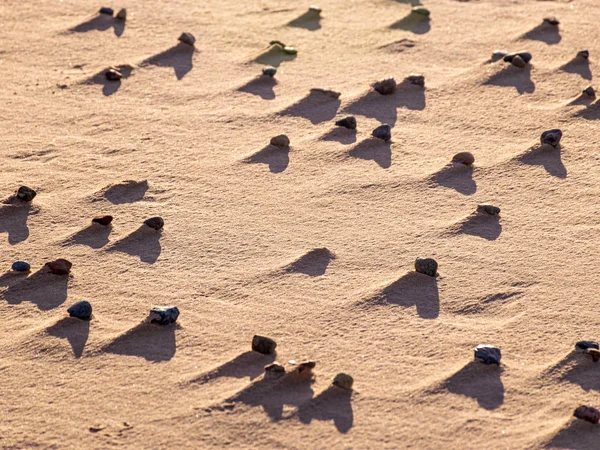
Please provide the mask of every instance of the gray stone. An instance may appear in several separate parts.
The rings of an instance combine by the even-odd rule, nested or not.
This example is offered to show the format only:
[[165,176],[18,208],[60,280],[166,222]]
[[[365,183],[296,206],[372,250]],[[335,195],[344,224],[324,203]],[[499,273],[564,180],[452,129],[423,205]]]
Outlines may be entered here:
[[24,261],[17,261],[12,264],[11,268],[13,271],[20,272],[28,272],[32,269],[31,268],[30,264]]
[[255,335],[252,341],[252,350],[262,354],[268,355],[274,353],[277,346],[277,343],[272,339],[263,336]]
[[18,190],[16,195],[20,200],[25,202],[29,202],[33,200],[37,194],[36,191],[26,186],[21,186]]
[[480,213],[484,213],[490,215],[495,216],[500,214],[501,210],[499,207],[486,203],[482,203],[477,205],[477,212]]
[[382,95],[390,95],[394,93],[396,89],[397,84],[393,77],[388,78],[378,82],[374,83],[373,87],[375,91],[376,91]]
[[340,373],[335,376],[332,384],[340,388],[347,390],[352,390],[353,382],[354,382],[353,377],[345,373]]
[[415,271],[432,277],[435,277],[437,273],[438,263],[434,259],[430,258],[422,258],[418,257],[415,261]]
[[181,42],[191,46],[194,46],[196,38],[191,33],[187,32],[183,32],[178,39]]
[[270,144],[281,148],[289,147],[290,143],[290,139],[286,135],[282,134],[274,137],[270,139]]
[[161,230],[164,226],[164,220],[160,217],[158,216],[147,219],[144,222],[145,225],[156,230]]
[[391,128],[388,124],[384,124],[372,130],[372,135],[376,138],[381,139],[387,142],[391,139]]
[[493,364],[500,365],[501,355],[500,349],[494,346],[490,345],[480,344],[474,350],[474,355],[475,359],[485,364]]
[[553,147],[555,147],[559,144],[562,137],[562,131],[558,129],[554,129],[543,132],[540,139],[542,144],[547,144]]
[[179,313],[179,309],[175,306],[161,306],[157,307],[153,307],[150,312],[148,319],[150,323],[162,325],[166,325],[174,323],[178,319]]
[[353,130],[355,130],[357,126],[357,122],[355,117],[351,116],[342,119],[335,122],[335,125],[347,128]]
[[84,320],[90,320],[92,315],[92,308],[91,304],[87,301],[81,301],[74,304],[67,309],[67,311],[71,317],[72,317]]

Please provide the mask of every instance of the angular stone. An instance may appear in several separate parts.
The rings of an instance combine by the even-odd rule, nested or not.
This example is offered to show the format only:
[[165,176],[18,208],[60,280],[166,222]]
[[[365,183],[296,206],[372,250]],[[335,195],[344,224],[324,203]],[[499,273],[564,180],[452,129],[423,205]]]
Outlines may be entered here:
[[559,20],[555,17],[548,17],[543,19],[543,23],[553,26],[557,26],[560,24]]
[[152,217],[144,221],[144,224],[149,227],[153,229],[158,230],[162,229],[164,226],[164,221],[161,217],[157,216],[156,217]]
[[107,215],[105,216],[99,216],[95,217],[92,219],[92,223],[96,223],[101,225],[106,226],[110,225],[113,219],[113,216]]
[[409,74],[404,80],[414,85],[416,85],[420,87],[424,87],[425,83],[425,78],[423,75],[419,74]]
[[30,264],[24,261],[17,261],[12,264],[11,268],[13,271],[20,272],[28,272],[32,269],[31,268]]
[[585,351],[586,351],[591,348],[595,349],[600,350],[600,346],[597,342],[593,341],[587,341],[583,340],[585,341],[580,341],[575,344],[576,350]]
[[480,213],[484,213],[490,215],[495,216],[500,214],[501,210],[500,208],[487,203],[482,203],[477,205],[477,212]]
[[559,144],[562,137],[562,131],[558,129],[554,129],[543,132],[540,139],[542,144],[547,144],[551,146],[555,147]]
[[525,67],[527,63],[518,55],[516,55],[512,58],[511,63],[512,65],[519,68],[523,68]]
[[45,263],[51,273],[58,275],[68,275],[72,267],[72,263],[65,259],[57,259],[57,260]]
[[387,142],[391,139],[391,128],[388,124],[384,124],[372,130],[372,135],[376,138],[381,139]]
[[114,11],[112,8],[106,7],[101,7],[99,11],[100,14],[110,15],[111,17],[114,13]]
[[110,68],[105,73],[105,77],[110,81],[117,81],[122,79],[123,77],[122,73],[116,69]]
[[290,143],[290,141],[287,135],[282,134],[274,137],[270,139],[270,144],[281,148],[289,147]]
[[357,122],[355,117],[351,116],[347,117],[339,120],[335,122],[335,125],[347,128],[353,130],[355,130],[357,126]]
[[78,318],[84,320],[90,320],[92,315],[92,308],[91,304],[87,301],[81,301],[74,304],[67,309],[67,311],[71,317]]
[[16,195],[20,200],[25,202],[29,202],[33,200],[37,194],[36,191],[26,186],[21,186],[18,190]]
[[518,55],[525,63],[529,63],[532,58],[532,54],[528,52],[524,51],[520,51],[518,52],[514,52],[506,54],[503,59],[506,62],[512,62],[513,58]]
[[577,57],[579,57],[586,60],[589,59],[589,51],[587,50],[582,50],[577,53]]
[[179,313],[179,309],[175,306],[158,306],[151,309],[148,319],[150,323],[162,325],[166,325],[174,323],[178,319]]
[[263,336],[255,335],[252,341],[252,350],[262,354],[268,355],[274,353],[277,346],[277,343],[272,339]]
[[597,424],[600,420],[600,412],[598,409],[584,405],[580,406],[574,411],[573,416],[578,419],[583,420],[589,422],[593,424]]
[[500,365],[501,355],[500,349],[494,346],[490,345],[480,344],[474,350],[474,354],[475,360],[479,360],[485,364],[493,364]]
[[196,40],[194,36],[191,33],[187,32],[183,32],[178,39],[181,42],[191,46],[194,46]]
[[354,382],[353,377],[345,373],[340,373],[335,376],[332,384],[340,388],[347,390],[352,390],[353,382]]
[[285,368],[281,365],[277,363],[273,363],[265,367],[265,378],[270,379],[277,379],[282,377],[286,373]]
[[265,75],[272,77],[276,76],[277,70],[275,67],[268,66],[262,69],[262,73]]
[[124,8],[122,8],[117,14],[115,17],[118,19],[125,21],[127,17],[127,10]]
[[581,92],[584,94],[585,94],[591,98],[595,98],[596,97],[595,90],[592,86],[589,86]]
[[415,261],[415,271],[432,277],[435,277],[437,273],[438,263],[434,259],[430,258],[422,258],[418,257]]
[[310,361],[306,362],[300,363],[296,369],[299,374],[305,374],[311,372],[316,366],[316,362],[313,361]]
[[460,152],[455,155],[452,159],[452,163],[463,164],[467,166],[471,166],[474,163],[475,159],[473,154],[469,152]]
[[374,90],[383,95],[390,95],[394,93],[396,89],[397,84],[393,77],[388,78],[375,83],[373,85]]

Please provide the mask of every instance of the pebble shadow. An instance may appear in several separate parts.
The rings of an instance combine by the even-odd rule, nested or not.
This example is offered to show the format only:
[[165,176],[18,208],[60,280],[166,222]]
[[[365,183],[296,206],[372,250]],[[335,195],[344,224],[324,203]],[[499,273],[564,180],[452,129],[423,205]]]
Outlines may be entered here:
[[494,365],[486,365],[475,361],[471,361],[458,372],[449,378],[444,382],[443,387],[452,393],[469,397],[476,399],[480,407],[490,410],[496,409],[502,405],[504,401],[504,387],[501,379],[502,369]]
[[276,98],[273,88],[279,83],[273,77],[262,75],[250,81],[246,84],[238,89],[238,91],[252,94],[260,97],[265,100],[272,100]]
[[300,421],[305,424],[310,424],[312,420],[327,421],[332,421],[339,433],[346,433],[353,427],[353,413],[351,401],[352,397],[352,392],[341,389],[335,386],[331,386],[308,402],[300,405],[297,413]]
[[342,127],[337,127],[324,134],[319,140],[328,141],[335,141],[340,143],[344,145],[349,145],[355,143],[357,140],[356,134],[356,130],[352,130]]
[[462,223],[459,229],[460,233],[476,236],[491,241],[497,240],[502,231],[502,226],[500,222],[500,216],[494,216],[487,214],[479,214],[475,213]]
[[590,68],[590,64],[589,60],[583,59],[579,57],[575,57],[575,58],[564,65],[560,69],[566,72],[580,75],[583,78],[587,80],[592,80],[593,75]]
[[562,38],[560,34],[559,28],[550,24],[542,23],[523,35],[521,39],[535,40],[544,42],[549,45],[554,45],[559,43]]
[[532,149],[519,158],[520,162],[527,165],[541,165],[551,175],[563,179],[567,177],[567,170],[562,162],[560,145],[555,148],[547,145],[540,145],[540,146]]
[[82,320],[75,318],[67,317],[60,320],[54,325],[47,329],[48,334],[61,339],[67,339],[72,349],[73,353],[76,358],[80,358],[82,354],[89,335],[90,321]]
[[33,210],[31,204],[25,203],[26,204],[14,205],[4,205],[0,206],[0,233],[8,233],[8,241],[10,245],[14,245],[24,241],[29,237],[29,229],[27,225],[27,221],[30,215],[37,214],[39,210]]
[[92,224],[78,232],[64,241],[63,245],[84,245],[96,249],[104,247],[109,241],[109,236],[113,226],[105,226],[94,224]]
[[600,428],[596,425],[581,420],[572,419],[543,447],[547,449],[554,449],[587,450],[596,448],[600,439]]
[[195,383],[206,383],[218,378],[224,377],[241,379],[247,377],[252,381],[264,373],[264,367],[275,360],[275,355],[264,355],[253,351],[249,351],[241,354],[230,361],[220,366],[216,369],[200,376],[191,381]]
[[171,48],[152,57],[144,61],[141,65],[151,65],[163,67],[171,67],[174,69],[177,79],[180,80],[193,69],[193,57],[195,49],[189,45],[181,42]]
[[135,202],[143,200],[146,193],[149,187],[146,179],[140,182],[134,181],[126,181],[122,183],[111,186],[105,191],[103,195],[107,200],[116,205]]
[[320,276],[324,275],[330,263],[335,257],[330,251],[325,248],[321,248],[319,249],[313,249],[285,268],[286,272],[291,273],[302,273],[314,277]]
[[110,353],[122,355],[142,357],[149,361],[158,362],[168,361],[176,354],[176,338],[175,333],[178,328],[176,324],[166,325],[159,325],[147,323],[141,323],[117,338],[106,347],[106,351]]
[[535,84],[531,78],[531,65],[529,64],[524,68],[518,68],[511,64],[504,67],[495,74],[490,77],[484,84],[502,87],[513,87],[517,90],[519,94],[532,93],[535,91]]
[[107,251],[115,251],[139,257],[142,262],[150,264],[154,264],[157,260],[161,253],[161,249],[160,240],[162,236],[161,231],[154,230],[145,225],[141,225],[137,230],[124,238],[116,242]]
[[280,148],[272,145],[268,145],[244,161],[253,164],[267,164],[271,173],[280,173],[286,170],[289,164],[289,148]]
[[35,304],[40,310],[47,311],[56,308],[65,302],[67,298],[67,292],[69,277],[68,275],[55,275],[49,272],[47,268],[43,268],[28,277],[27,274],[15,274],[10,272],[0,277],[0,286],[4,286],[8,288],[2,292],[3,299],[9,304],[19,304],[25,301]]
[[94,30],[99,31],[105,31],[112,27],[116,36],[119,37],[123,34],[125,27],[125,21],[105,14],[100,14],[70,29],[69,32],[80,33],[86,33]]
[[409,31],[415,34],[425,34],[429,32],[431,28],[431,22],[430,18],[420,15],[411,13],[407,16],[401,19],[389,26],[390,29],[400,29],[405,31]]
[[351,149],[348,153],[351,157],[367,160],[374,160],[381,168],[388,169],[391,165],[391,143],[377,138],[367,138]]
[[342,103],[338,98],[334,98],[330,95],[319,91],[311,90],[311,92],[304,98],[280,112],[281,115],[288,116],[301,117],[310,120],[312,124],[318,124],[333,119],[337,114],[338,109]]
[[477,190],[477,185],[473,177],[474,170],[472,166],[458,165],[455,166],[450,164],[431,177],[431,181],[436,184],[444,187],[453,189],[464,195],[473,195]]

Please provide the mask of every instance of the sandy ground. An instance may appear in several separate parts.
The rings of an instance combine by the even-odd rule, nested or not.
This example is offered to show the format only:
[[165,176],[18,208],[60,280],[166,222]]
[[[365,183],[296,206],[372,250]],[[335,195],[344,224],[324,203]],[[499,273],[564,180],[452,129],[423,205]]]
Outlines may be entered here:
[[[598,1],[430,0],[431,21],[414,24],[408,19],[411,3],[388,0],[323,0],[321,20],[294,22],[310,6],[293,1],[171,1],[129,0],[110,5],[71,0],[3,0],[0,4],[0,197],[7,198],[22,184],[39,192],[30,206],[0,209],[0,447],[5,448],[153,448],[444,449],[598,448],[600,428],[571,418],[579,404],[600,405],[598,366],[573,351],[576,340],[600,338],[597,291],[600,172],[598,124],[600,107],[579,95],[590,83],[600,54]],[[314,379],[274,383],[263,380],[263,367],[274,360],[292,369],[291,361],[315,360]],[[388,75],[401,80],[412,72],[425,74],[426,88],[404,87],[388,98],[372,92],[370,84]],[[152,305],[178,305],[178,327],[141,325]],[[489,60],[494,49],[529,50],[534,58],[525,70]],[[473,364],[473,346],[487,342],[503,349],[502,367]],[[268,335],[278,342],[276,358],[249,352],[253,334]],[[66,307],[79,300],[90,300],[95,312],[90,323],[67,318]],[[440,265],[436,279],[412,273],[416,256],[434,257]],[[564,130],[560,149],[538,149],[540,133],[553,127]],[[275,59],[263,51],[274,38],[298,49],[298,56]],[[73,262],[71,276],[55,276],[39,269],[57,257]],[[476,158],[473,170],[447,168],[453,154],[470,150]],[[500,219],[482,220],[472,214],[483,200],[503,208]],[[353,393],[330,388],[332,378],[342,370],[355,378]],[[126,24],[95,14],[100,6],[127,7]],[[383,122],[393,126],[390,144],[370,140],[370,131]],[[270,138],[285,132],[292,142],[288,152],[266,148]],[[166,221],[161,234],[140,227],[145,219],[158,214]],[[351,114],[359,120],[357,133],[334,126],[335,120]],[[122,66],[125,79],[107,83],[102,72],[111,65]],[[89,228],[92,216],[113,214],[111,229]],[[280,65],[275,80],[258,79],[264,61]],[[31,276],[9,273],[15,259],[32,263]],[[176,44],[182,30],[196,35],[195,49]],[[313,87],[342,92],[338,100],[309,93]],[[559,32],[539,27],[547,15],[560,19]],[[582,49],[590,50],[589,64],[572,59]]]

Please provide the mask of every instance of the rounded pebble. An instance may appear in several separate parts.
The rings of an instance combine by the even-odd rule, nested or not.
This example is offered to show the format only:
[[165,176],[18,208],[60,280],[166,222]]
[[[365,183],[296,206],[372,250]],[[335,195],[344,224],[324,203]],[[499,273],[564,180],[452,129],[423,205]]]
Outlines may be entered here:
[[101,216],[95,217],[92,219],[92,223],[96,223],[101,225],[106,226],[110,225],[113,219],[113,216],[107,215],[105,216]]
[[378,82],[374,83],[373,87],[375,91],[376,91],[383,95],[390,95],[394,93],[396,89],[397,84],[393,77],[388,78]]
[[468,166],[470,166],[474,163],[475,159],[473,154],[469,152],[460,152],[455,155],[452,159],[452,163],[461,164]]
[[68,275],[70,272],[72,267],[72,263],[65,259],[57,259],[57,260],[46,263],[46,265],[52,274],[61,275]]
[[110,15],[111,17],[114,13],[114,11],[112,8],[106,7],[101,7],[99,11],[100,14]]
[[282,148],[288,147],[290,145],[290,141],[287,135],[282,134],[271,138],[270,143],[272,145]]
[[597,424],[600,420],[600,412],[598,409],[584,405],[580,406],[574,411],[573,416],[578,419],[583,420],[589,422],[593,424]]
[[434,259],[430,258],[422,258],[418,257],[415,261],[415,271],[432,277],[435,277],[437,273],[438,263]]
[[122,8],[117,14],[115,17],[118,19],[125,21],[127,17],[127,10],[124,8]]
[[372,136],[383,140],[387,142],[391,139],[391,128],[389,125],[385,124],[375,128],[372,132]]
[[162,325],[166,325],[174,323],[178,319],[179,315],[179,309],[175,306],[158,306],[151,309],[148,319],[150,323]]
[[425,85],[425,79],[424,75],[420,74],[415,74],[413,73],[406,77],[405,80],[406,81],[414,85],[416,85],[420,87],[424,87]]
[[319,7],[314,5],[312,5],[309,7],[309,11],[313,13],[317,13],[315,14],[318,15],[322,12],[322,9]]
[[346,390],[352,390],[353,382],[354,382],[353,377],[345,373],[339,373],[334,377],[333,381],[333,385]]
[[555,147],[559,144],[562,137],[562,131],[558,129],[554,129],[543,132],[540,139],[541,144],[547,144],[553,147]]
[[577,53],[577,57],[579,57],[587,60],[588,58],[589,60],[589,51],[587,50],[582,50]]
[[67,309],[67,311],[71,317],[73,317],[84,320],[90,320],[92,315],[92,308],[91,304],[87,301],[81,301],[74,304]]
[[430,11],[426,8],[420,5],[418,5],[413,7],[411,12],[414,14],[426,17],[429,17],[430,15]]
[[524,61],[520,55],[516,55],[512,58],[511,63],[512,65],[519,68],[523,68],[525,67],[527,63]]
[[477,206],[477,212],[482,213],[483,213],[494,216],[500,214],[501,210],[500,208],[487,203],[482,203]]
[[278,70],[274,67],[269,66],[263,68],[262,71],[263,74],[268,76],[273,77],[276,75],[277,71]]
[[357,126],[357,122],[355,117],[351,116],[347,117],[339,120],[335,122],[335,125],[347,128],[353,130],[355,130]]
[[19,187],[16,194],[19,199],[25,202],[29,202],[33,200],[37,194],[36,191],[26,186],[23,186]]
[[272,339],[263,336],[255,335],[252,340],[252,350],[262,354],[268,355],[274,353],[277,346],[277,343]]
[[513,58],[516,56],[520,56],[520,57],[525,63],[529,63],[530,62],[532,58],[532,54],[528,52],[524,51],[517,51],[519,52],[514,52],[506,54],[503,59],[506,62],[512,62]]
[[144,221],[144,224],[149,227],[153,229],[158,230],[162,229],[164,226],[164,221],[161,217],[157,216],[148,219]]
[[474,350],[474,358],[485,364],[493,364],[500,365],[501,353],[500,349],[492,345],[480,344]]
[[582,92],[588,96],[592,98],[595,98],[596,94],[595,93],[595,89],[591,86],[589,86],[582,91]]
[[13,271],[20,272],[29,272],[31,269],[31,265],[28,263],[24,261],[17,261],[12,264],[11,268]]
[[285,368],[281,365],[277,363],[274,363],[269,365],[264,368],[265,372],[265,378],[270,379],[276,379],[281,377],[286,374]]
[[546,25],[547,24],[554,26],[558,26],[560,24],[559,20],[555,17],[546,17],[548,18],[544,18],[543,21]]
[[585,341],[580,341],[575,344],[576,350],[586,351],[591,348],[595,349],[600,350],[600,346],[597,342],[593,341],[587,341],[583,340]]
[[297,54],[297,50],[293,47],[289,46],[284,46],[283,48],[283,52],[290,55],[295,55]]
[[111,68],[105,72],[105,76],[108,80],[113,81],[117,81],[122,79],[123,77],[122,73],[115,69]]
[[178,39],[181,42],[191,46],[194,46],[196,38],[191,33],[187,32],[183,32]]

